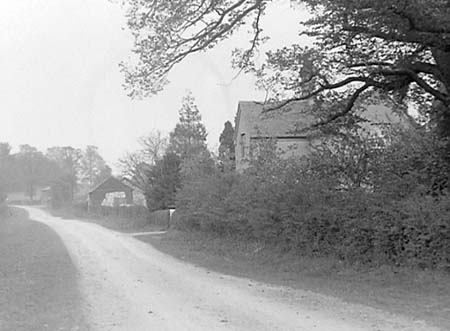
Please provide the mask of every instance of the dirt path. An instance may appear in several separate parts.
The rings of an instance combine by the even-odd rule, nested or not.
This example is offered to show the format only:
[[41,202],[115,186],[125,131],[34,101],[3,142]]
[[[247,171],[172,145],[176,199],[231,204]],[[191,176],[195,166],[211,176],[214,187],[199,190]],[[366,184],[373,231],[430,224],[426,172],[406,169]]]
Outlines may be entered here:
[[80,282],[85,302],[85,313],[92,330],[324,330],[437,330],[420,321],[414,321],[362,306],[346,304],[336,299],[308,292],[279,287],[270,286],[245,279],[226,276],[183,263],[154,249],[150,246],[137,240],[133,236],[112,231],[96,225],[75,220],[62,220],[36,208],[25,208],[30,214],[30,218],[47,224],[60,235],[80,272]]

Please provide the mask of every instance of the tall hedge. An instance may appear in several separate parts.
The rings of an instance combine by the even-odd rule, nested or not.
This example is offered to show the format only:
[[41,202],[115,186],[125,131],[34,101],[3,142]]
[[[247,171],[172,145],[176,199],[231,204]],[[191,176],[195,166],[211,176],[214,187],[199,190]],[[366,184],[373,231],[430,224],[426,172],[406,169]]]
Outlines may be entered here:
[[[376,265],[386,264],[400,266],[409,266],[450,270],[450,197],[444,194],[437,196],[422,188],[429,186],[424,178],[429,168],[423,168],[423,162],[418,162],[421,168],[413,169],[422,148],[390,161],[386,158],[395,150],[387,150],[383,153],[376,153],[378,160],[370,160],[377,169],[376,173],[372,167],[364,167],[370,173],[362,174],[366,181],[364,185],[342,186],[342,176],[335,172],[336,176],[322,175],[313,169],[313,164],[297,160],[273,160],[264,164],[259,163],[243,174],[214,171],[204,175],[197,175],[187,180],[177,194],[177,210],[180,220],[178,224],[185,228],[238,236],[278,245],[285,250],[308,256],[332,256],[349,262]],[[392,162],[408,164],[408,171],[402,174]],[[390,180],[384,183],[379,179],[384,177]],[[406,145],[390,146],[403,149]],[[423,148],[431,147],[424,142]]]

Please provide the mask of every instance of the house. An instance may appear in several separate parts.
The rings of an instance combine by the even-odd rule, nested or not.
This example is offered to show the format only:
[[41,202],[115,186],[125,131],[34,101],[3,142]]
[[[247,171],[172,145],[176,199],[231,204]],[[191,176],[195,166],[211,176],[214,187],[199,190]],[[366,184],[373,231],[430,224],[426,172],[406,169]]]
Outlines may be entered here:
[[88,193],[88,209],[96,209],[105,204],[116,206],[123,204],[133,204],[133,189],[115,177],[111,176],[104,181],[95,188]]
[[276,144],[277,151],[281,156],[288,157],[295,155],[305,155],[309,152],[310,138],[307,134],[298,132],[314,123],[314,117],[306,112],[311,108],[311,102],[307,101],[292,103],[279,109],[267,111],[275,106],[274,104],[266,104],[250,101],[239,101],[235,124],[235,154],[236,170],[241,171],[247,167],[249,161],[254,155],[255,151],[260,143],[269,139],[273,139]]
[[[311,143],[314,139],[311,131],[303,130],[311,127],[317,120],[312,113],[313,101],[307,100],[290,103],[278,109],[275,103],[267,104],[250,101],[239,101],[235,121],[235,153],[236,171],[242,171],[248,167],[249,160],[256,155],[261,142],[271,139],[276,145],[277,154],[281,157],[287,158],[293,156],[306,156],[310,151]],[[393,107],[382,104],[368,104],[356,113],[367,121],[362,124],[362,128],[368,132],[379,132],[386,124],[390,125],[394,123],[410,123],[410,118],[403,113],[395,112]]]

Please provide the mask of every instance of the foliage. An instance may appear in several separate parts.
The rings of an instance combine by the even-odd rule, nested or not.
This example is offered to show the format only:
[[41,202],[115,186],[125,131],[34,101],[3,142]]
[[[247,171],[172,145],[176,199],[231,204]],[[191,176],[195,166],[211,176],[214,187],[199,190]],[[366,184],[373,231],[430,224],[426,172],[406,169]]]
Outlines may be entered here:
[[408,130],[398,131],[390,135],[390,142],[386,149],[378,161],[378,165],[375,169],[375,174],[374,188],[390,194],[391,198],[401,198],[412,192],[422,195],[440,196],[449,194],[449,188],[448,184],[450,172],[450,167],[448,149],[448,143],[425,128],[420,128]]
[[[72,201],[82,179],[82,175],[86,173],[85,168],[83,168],[83,154],[81,150],[70,146],[56,146],[48,149],[45,155],[35,147],[28,145],[21,145],[17,153],[11,153],[11,146],[6,143],[0,143],[0,189],[3,193],[18,192],[25,192],[28,197],[32,200],[36,199],[38,189],[48,186],[54,206],[59,206]],[[104,162],[97,179],[100,180],[110,174],[110,169]],[[92,145],[90,149],[97,150]],[[103,160],[97,153],[98,158]]]
[[386,136],[381,136],[375,133],[362,132],[358,130],[350,130],[337,135],[325,135],[321,137],[320,142],[313,145],[311,154],[308,160],[308,167],[310,172],[319,178],[322,177],[333,179],[336,188],[348,190],[373,187],[374,173],[378,171],[381,163],[380,158],[386,147]]
[[205,126],[201,121],[201,115],[193,97],[189,92],[182,100],[182,106],[179,112],[179,121],[173,130],[170,134],[168,150],[169,151],[178,155],[183,160],[193,157],[207,150],[206,143],[206,139],[207,135]]
[[14,155],[14,162],[16,169],[16,180],[31,200],[34,200],[38,186],[48,184],[51,179],[59,170],[55,164],[45,157],[43,153],[37,150],[36,148],[29,145],[20,145],[18,153]]
[[201,121],[201,116],[193,97],[190,93],[183,98],[181,109],[179,111],[179,121],[170,134],[168,141],[158,132],[141,139],[141,149],[133,153],[128,154],[120,160],[123,175],[134,186],[143,190],[146,198],[147,206],[150,210],[166,209],[175,206],[175,193],[181,187],[181,183],[197,170],[198,160],[203,160],[205,164],[213,162],[206,145],[206,130],[204,125]]
[[188,55],[209,49],[230,36],[240,25],[251,24],[253,35],[249,50],[235,50],[233,64],[239,70],[258,74],[260,86],[269,87],[274,98],[288,98],[277,107],[299,100],[314,99],[318,126],[332,123],[352,129],[357,109],[369,99],[387,99],[399,105],[398,109],[406,111],[408,105],[415,104],[427,126],[418,132],[392,132],[385,136],[364,138],[354,135],[335,137],[317,149],[310,161],[281,161],[260,152],[245,175],[213,171],[185,182],[178,194],[179,212],[188,227],[221,233],[229,232],[262,240],[276,242],[284,248],[311,255],[329,255],[352,262],[416,266],[449,269],[450,213],[448,194],[450,114],[450,7],[447,0],[422,1],[297,0],[309,9],[314,16],[303,24],[303,33],[314,40],[313,47],[305,47],[297,44],[266,53],[266,62],[259,64],[257,51],[263,38],[259,21],[273,1],[163,1],[128,0],[128,23],[135,38],[136,66],[123,66],[128,90],[132,96],[153,94],[161,90],[167,82],[167,73]]
[[219,138],[219,143],[220,143],[218,151],[219,153],[218,158],[222,168],[225,170],[234,170],[235,164],[235,150],[234,139],[235,131],[231,122],[227,120],[224,125],[224,128]]
[[83,152],[80,163],[81,167],[81,181],[89,186],[89,188],[92,188],[100,183],[104,180],[111,176],[111,168],[107,165],[105,161],[98,151],[98,147],[92,145],[88,145]]
[[255,1],[241,0],[234,1],[222,0],[217,1],[179,0],[172,1],[158,0],[152,2],[137,0],[126,0],[128,25],[135,39],[133,52],[138,55],[138,61],[135,66],[122,64],[122,69],[125,74],[125,81],[130,96],[146,95],[159,92],[167,83],[167,74],[175,65],[183,60],[190,54],[210,48],[226,38],[240,26],[244,23],[245,18],[257,12],[255,20],[255,32],[259,34],[257,26],[266,1],[259,0]]
[[449,36],[450,30],[450,8],[447,3],[440,1],[382,1],[374,2],[349,0],[333,1],[314,1],[303,1],[314,14],[313,18],[305,23],[305,34],[314,38],[316,44],[311,48],[295,45],[268,53],[268,59],[264,67],[259,69],[277,88],[294,90],[293,99],[297,100],[319,95],[323,98],[333,98],[336,94],[327,92],[343,87],[347,87],[346,91],[339,90],[338,99],[346,101],[340,107],[330,114],[329,121],[351,111],[357,99],[365,96],[367,91],[380,91],[389,95],[398,101],[417,102],[421,107],[421,112],[433,111],[431,100],[438,100],[448,109],[450,102],[447,92],[450,86],[450,63],[448,59],[450,48]]
[[161,160],[156,160],[155,164],[147,170],[148,184],[145,192],[148,207],[152,210],[163,209],[175,206],[175,196],[177,191],[181,186],[183,180],[187,180],[189,176],[200,169],[195,168],[202,162],[197,163],[198,159],[207,164],[211,158],[206,145],[206,129],[202,122],[200,113],[191,94],[189,94],[183,98],[182,106],[179,112],[179,120],[174,129],[170,134],[167,149]]
[[11,154],[10,155],[11,150],[11,146],[7,143],[0,143],[0,197],[5,195],[12,187],[12,179],[13,165],[12,167],[13,158]]
[[147,203],[147,207],[151,210],[155,210],[166,209],[175,205],[175,193],[181,184],[180,169],[182,160],[180,158],[177,154],[171,152],[167,152],[161,160],[157,160],[154,166],[149,169],[149,184],[148,188],[145,192]]
[[122,175],[125,178],[135,187],[139,188],[144,192],[149,189],[149,176],[152,166],[154,166],[157,161],[161,159],[167,147],[167,138],[163,136],[161,132],[156,131],[150,133],[147,135],[140,138],[139,141],[140,149],[136,151],[127,154],[119,160],[119,165],[121,169]]
[[49,159],[55,161],[62,173],[60,177],[54,180],[54,185],[58,187],[60,194],[56,195],[60,197],[64,200],[73,201],[74,196],[77,189],[77,185],[81,170],[81,166],[82,150],[68,146],[60,147],[56,146],[48,149],[46,155]]
[[447,151],[447,143],[425,127],[409,128],[393,127],[385,128],[383,134],[362,134],[357,131],[348,132],[339,136],[326,136],[322,138],[320,144],[316,144],[307,162],[308,172],[317,177],[325,177],[333,180],[336,188],[348,190],[363,188],[389,195],[391,199],[400,199],[413,192],[418,194],[439,196],[448,193],[448,182],[450,170]]
[[256,73],[261,79],[260,85],[269,86],[275,96],[286,96],[290,99],[284,103],[312,98],[333,106],[327,107],[323,122],[327,123],[353,111],[358,99],[368,97],[375,91],[385,94],[399,102],[418,104],[423,115],[437,121],[449,122],[450,92],[450,7],[448,2],[439,0],[388,1],[332,0],[295,0],[307,7],[313,17],[304,23],[302,34],[311,37],[315,44],[310,48],[296,44],[268,52],[266,61],[262,66],[255,64],[260,55],[257,51],[264,38],[260,24],[261,17],[268,11],[273,0],[199,1],[195,0],[170,2],[159,0],[151,2],[128,0],[128,25],[136,38],[134,51],[138,56],[137,66],[123,65],[127,87],[131,95],[146,95],[160,91],[167,82],[167,73],[177,64],[185,59],[188,55],[207,50],[229,37],[242,25],[251,25],[253,34],[249,50],[235,50],[234,65],[237,69]]
[[[443,193],[436,197],[425,190],[433,181],[430,168],[439,165],[439,155],[422,158],[433,146],[432,135],[416,130],[399,131],[394,130],[382,140],[384,145],[369,137],[357,139],[353,137],[333,141],[333,148],[319,149],[312,159],[294,159],[282,160],[270,157],[272,150],[269,145],[243,174],[221,172],[217,169],[183,185],[177,195],[178,226],[186,229],[210,232],[220,235],[232,235],[277,245],[286,250],[309,256],[329,256],[351,263],[374,265],[410,266],[424,268],[438,268],[450,270],[450,203],[449,196]],[[401,169],[407,169],[410,173],[394,173]]]
[[231,210],[230,206],[227,201],[231,188],[236,184],[237,175],[233,172],[222,172],[214,169],[209,173],[207,173],[202,176],[196,176],[187,181],[185,181],[177,193],[177,215],[181,215],[182,221],[178,222],[176,226],[187,229],[199,229],[205,231],[209,231],[223,234],[228,233],[236,233],[235,225],[228,221],[232,217],[228,214]]

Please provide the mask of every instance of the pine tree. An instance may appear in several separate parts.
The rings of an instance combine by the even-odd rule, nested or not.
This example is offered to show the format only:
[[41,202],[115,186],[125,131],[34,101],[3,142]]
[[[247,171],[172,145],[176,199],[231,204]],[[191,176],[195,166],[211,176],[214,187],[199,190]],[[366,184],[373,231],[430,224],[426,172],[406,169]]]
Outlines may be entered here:
[[191,93],[188,93],[183,99],[181,108],[179,112],[179,122],[170,134],[169,146],[168,151],[176,154],[183,160],[189,159],[207,151],[206,141],[207,135],[205,126],[201,121],[201,115],[195,102],[195,100]]
[[227,170],[234,170],[235,151],[234,138],[235,131],[231,122],[228,121],[224,123],[224,128],[220,136],[219,141],[220,142],[219,149],[219,159],[222,169]]

